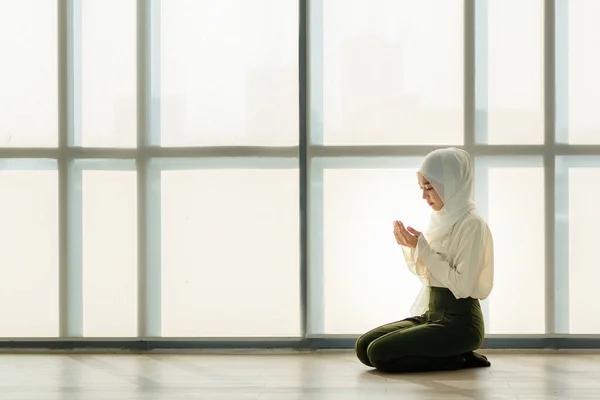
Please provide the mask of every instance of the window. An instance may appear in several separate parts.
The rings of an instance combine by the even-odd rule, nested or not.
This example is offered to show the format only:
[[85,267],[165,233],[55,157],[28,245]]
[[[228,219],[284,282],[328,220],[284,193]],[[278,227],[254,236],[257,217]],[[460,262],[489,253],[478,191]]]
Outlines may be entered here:
[[[517,0],[492,0],[487,2],[487,19],[488,39],[486,48],[487,58],[487,71],[488,81],[487,86],[478,88],[483,97],[487,91],[487,135],[482,130],[478,137],[487,136],[486,143],[493,144],[543,144],[544,134],[544,0],[529,0],[525,2]],[[485,54],[477,54],[478,57],[485,57]],[[481,13],[485,10],[482,4]],[[483,63],[479,68],[485,68]]]
[[568,142],[572,144],[600,144],[600,116],[597,110],[597,106],[600,102],[600,77],[597,72],[600,68],[600,57],[596,50],[600,44],[600,27],[596,22],[600,14],[600,3],[593,0],[568,1],[568,22],[568,50],[566,54],[561,54],[561,60],[568,64],[568,76],[559,76],[559,83],[567,84],[568,90],[568,117]]
[[58,113],[57,48],[57,1],[19,0],[2,0],[0,4],[0,52],[3,56],[0,71],[0,141],[0,147],[55,147],[58,143]]
[[431,211],[422,201],[415,173],[425,155],[438,147],[459,146],[472,153],[475,165],[477,207],[492,229],[495,248],[495,288],[482,303],[488,338],[509,337],[512,345],[529,336],[542,337],[600,334],[600,323],[588,316],[600,313],[594,293],[594,229],[600,222],[595,200],[600,194],[600,118],[596,108],[600,104],[599,1],[435,0],[92,0],[66,1],[0,0],[0,239],[3,244],[0,263],[0,338],[51,340],[155,339],[249,343],[279,341],[291,347],[305,345],[307,337],[336,347],[373,327],[407,317],[422,283],[410,273],[392,233],[394,219],[426,231]]
[[595,252],[596,242],[593,238],[596,236],[594,227],[600,222],[600,211],[589,202],[600,195],[600,167],[593,168],[573,168],[569,170],[569,187],[568,191],[569,203],[569,290],[569,297],[570,333],[588,334],[600,332],[600,325],[595,317],[590,319],[589,315],[597,315],[600,310],[596,289],[593,284],[597,275],[592,262],[597,257]]
[[597,273],[593,268],[596,244],[595,224],[600,220],[600,214],[593,204],[593,199],[600,195],[600,186],[597,179],[600,174],[600,157],[580,156],[559,157],[557,164],[557,184],[566,189],[557,195],[557,251],[559,268],[557,272],[562,283],[560,300],[561,306],[561,315],[558,328],[560,334],[596,334],[600,329],[596,318],[590,318],[589,315],[597,315],[598,305],[596,290],[593,285]]
[[82,0],[81,5],[81,61],[82,145],[97,147],[134,147],[136,143],[137,123],[136,113],[137,109],[136,38],[136,0]]
[[161,88],[162,126],[161,145],[166,146],[290,146],[298,143],[298,3],[291,0],[262,0],[254,1],[232,0],[207,1],[189,0],[161,1]]
[[0,332],[3,337],[54,337],[59,335],[58,236],[58,175],[55,162],[51,160],[1,160],[0,165],[0,221],[0,241],[3,245],[2,255],[0,289],[0,317],[3,321]]
[[313,85],[313,90],[322,90],[323,104],[323,134],[312,137],[313,142],[331,145],[462,144],[463,133],[463,18],[462,1],[448,0],[441,2],[430,0],[413,1],[407,0],[328,0],[315,3],[323,6],[322,38],[316,37],[313,41],[322,41],[322,54],[313,54],[323,59],[322,70],[312,70],[313,75],[322,76],[322,88]]
[[161,168],[162,296],[162,335],[169,337],[190,337],[300,336],[299,263],[298,171],[293,160],[270,161],[279,163],[284,168],[260,169],[261,160],[205,160],[205,162],[166,160],[156,165]]
[[311,212],[311,305],[311,334],[358,334],[379,325],[403,318],[408,312],[421,287],[420,280],[407,269],[402,253],[393,236],[393,221],[400,220],[419,229],[424,229],[428,220],[428,209],[421,199],[415,169],[416,159],[403,160],[362,158],[341,160],[331,159],[315,159],[312,165]]
[[481,206],[487,209],[487,217],[494,239],[494,288],[489,298],[488,329],[489,334],[545,334],[545,241],[544,202],[544,173],[540,159],[480,159],[481,164],[488,162],[488,184],[487,202],[481,202]]
[[78,164],[82,178],[81,196],[83,288],[83,335],[101,337],[137,337],[137,207],[136,172],[124,170],[108,170],[109,167],[135,168],[133,163],[126,162],[110,164],[104,160],[94,161],[87,160]]

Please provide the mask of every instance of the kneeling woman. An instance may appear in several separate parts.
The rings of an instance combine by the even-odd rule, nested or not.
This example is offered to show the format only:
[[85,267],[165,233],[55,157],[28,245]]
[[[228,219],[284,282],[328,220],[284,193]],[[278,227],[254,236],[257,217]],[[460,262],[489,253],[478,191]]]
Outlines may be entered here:
[[490,366],[489,360],[474,351],[481,345],[484,337],[484,322],[479,300],[484,299],[490,294],[493,284],[493,243],[488,224],[477,214],[473,196],[473,170],[471,158],[467,152],[454,148],[435,150],[425,158],[417,175],[423,194],[423,198],[433,210],[427,231],[424,235],[399,221],[394,221],[394,234],[398,243],[402,248],[410,270],[422,280],[423,288],[411,310],[413,317],[379,327],[361,336],[356,343],[357,357],[366,365],[387,372],[400,372],[446,370]]

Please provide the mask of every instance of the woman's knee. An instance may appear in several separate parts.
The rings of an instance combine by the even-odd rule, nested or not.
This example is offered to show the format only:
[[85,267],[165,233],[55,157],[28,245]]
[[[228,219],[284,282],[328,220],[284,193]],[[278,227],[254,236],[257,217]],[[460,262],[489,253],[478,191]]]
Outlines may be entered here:
[[400,372],[407,371],[415,367],[410,361],[410,357],[406,356],[404,350],[395,343],[393,347],[390,347],[388,342],[381,340],[375,340],[368,346],[367,355],[373,367],[382,372]]
[[393,349],[389,345],[389,340],[382,340],[378,339],[373,341],[369,343],[366,350],[366,354],[372,365],[376,367],[383,361],[387,360],[391,357],[400,357],[404,356],[403,352],[404,353],[398,343],[394,343]]
[[355,344],[355,351],[357,356],[362,363],[368,366],[373,367],[368,356],[368,350],[367,352],[369,346],[373,340],[367,333],[358,338]]
[[372,330],[365,333],[358,338],[355,344],[355,350],[366,354],[368,346],[375,340],[383,335],[376,330]]

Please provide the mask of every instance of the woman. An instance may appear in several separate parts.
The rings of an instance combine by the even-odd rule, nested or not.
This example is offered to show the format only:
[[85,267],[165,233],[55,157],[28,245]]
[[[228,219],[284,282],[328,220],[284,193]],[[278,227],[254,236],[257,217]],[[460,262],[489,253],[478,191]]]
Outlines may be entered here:
[[486,357],[474,352],[482,343],[484,336],[484,322],[479,300],[484,299],[490,294],[493,284],[493,245],[491,233],[485,221],[477,215],[473,195],[473,166],[468,152],[455,148],[435,150],[426,156],[417,174],[424,199],[433,210],[427,231],[423,234],[399,221],[394,221],[394,234],[398,244],[402,247],[409,269],[421,279],[423,288],[411,310],[413,317],[379,327],[361,336],[356,343],[357,357],[366,365],[387,372],[432,371],[491,366]]

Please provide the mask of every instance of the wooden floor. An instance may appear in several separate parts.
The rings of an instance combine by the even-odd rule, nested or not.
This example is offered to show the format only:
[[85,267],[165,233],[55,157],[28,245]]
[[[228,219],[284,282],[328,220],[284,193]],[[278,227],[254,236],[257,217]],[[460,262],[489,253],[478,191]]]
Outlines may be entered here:
[[209,399],[213,400],[258,399],[284,400],[289,399],[389,400],[432,399],[518,399],[525,400],[548,399],[600,399],[600,354],[571,354],[553,353],[533,354],[497,352],[485,353],[493,364],[491,368],[453,372],[399,375],[385,375],[374,372],[361,365],[350,352],[287,353],[263,352],[245,354],[195,354],[109,355],[57,354],[45,355],[23,354],[0,354],[0,400],[43,400],[152,399],[159,400]]

